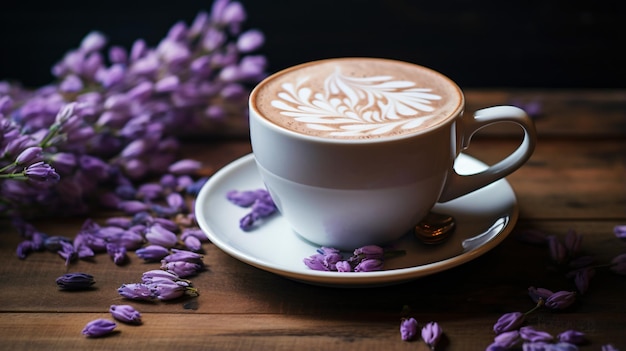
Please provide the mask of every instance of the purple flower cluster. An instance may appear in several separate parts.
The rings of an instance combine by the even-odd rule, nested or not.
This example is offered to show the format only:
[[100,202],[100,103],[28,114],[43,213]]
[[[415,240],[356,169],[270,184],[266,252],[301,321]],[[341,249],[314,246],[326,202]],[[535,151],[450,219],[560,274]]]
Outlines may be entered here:
[[406,253],[400,250],[395,250],[385,249],[379,246],[373,245],[367,245],[354,250],[351,256],[346,258],[339,249],[324,247],[317,250],[317,253],[309,257],[303,259],[304,264],[311,269],[321,271],[346,272],[364,272],[379,271],[384,269],[384,263],[386,259]]
[[[442,329],[437,322],[433,322],[431,321],[423,326],[421,329],[421,337],[424,342],[428,345],[431,350],[434,350],[436,346],[439,342],[443,334],[443,330]],[[409,318],[402,318],[400,326],[400,333],[402,341],[411,341],[416,339],[419,328],[417,321],[411,317]]]
[[239,226],[241,229],[247,231],[252,229],[259,224],[262,219],[268,217],[277,211],[277,208],[268,191],[264,189],[258,189],[256,190],[244,190],[246,191],[231,190],[226,194],[226,198],[232,203],[238,206],[246,208],[251,208],[250,212],[240,219]]
[[[118,189],[151,175],[169,173],[176,175],[192,173],[202,165],[192,160],[177,160],[178,135],[200,131],[216,131],[233,124],[246,125],[247,96],[251,87],[265,76],[266,58],[253,53],[263,45],[264,35],[257,29],[244,30],[246,13],[240,2],[229,0],[215,0],[210,12],[200,12],[190,25],[180,22],[173,25],[165,37],[153,48],[139,38],[128,48],[110,44],[101,32],[88,33],[78,47],[69,51],[52,69],[56,82],[34,90],[26,89],[15,83],[0,81],[0,216],[35,216],[54,213],[86,213],[95,199],[110,204],[109,199],[119,197]],[[144,205],[122,198],[112,203],[124,211],[141,211]],[[240,122],[232,123],[234,117]]]
[[68,273],[61,276],[56,279],[56,283],[59,288],[63,290],[85,290],[91,288],[95,281],[93,276],[89,274],[77,272],[78,273]]
[[[139,300],[150,301],[159,300],[163,301],[176,299],[185,296],[198,296],[198,290],[192,286],[191,281],[185,279],[174,271],[159,269],[154,269],[143,273],[141,282],[124,284],[119,287],[118,292],[122,297],[133,300]],[[186,274],[190,273],[184,269],[182,271]],[[185,261],[172,261],[175,262],[187,262]],[[178,254],[184,255],[182,252]]]
[[585,343],[586,339],[583,333],[573,330],[569,330],[560,334],[555,338],[550,334],[544,331],[537,330],[531,326],[523,326],[526,320],[527,315],[542,307],[554,310],[561,310],[569,307],[575,302],[576,294],[575,292],[562,291],[554,292],[544,288],[529,287],[528,291],[530,298],[536,303],[535,307],[525,313],[519,312],[511,312],[503,314],[496,322],[493,327],[496,336],[492,344],[487,347],[487,351],[507,350],[511,349],[517,345],[523,342],[523,349],[528,350],[541,351],[545,350],[566,351],[577,351],[577,345]]
[[[517,238],[523,241],[532,244],[547,245],[551,260],[556,265],[556,269],[565,271],[565,276],[573,281],[576,288],[579,294],[584,294],[588,291],[591,279],[595,276],[597,269],[606,267],[613,272],[620,275],[626,275],[626,252],[616,256],[607,264],[597,264],[593,256],[589,255],[581,255],[581,247],[583,236],[573,230],[569,230],[566,234],[563,240],[554,235],[548,235],[543,232],[536,230],[526,230],[518,233]],[[614,231],[615,236],[619,239],[626,240],[626,226],[615,226]],[[556,299],[558,295],[552,299]]]

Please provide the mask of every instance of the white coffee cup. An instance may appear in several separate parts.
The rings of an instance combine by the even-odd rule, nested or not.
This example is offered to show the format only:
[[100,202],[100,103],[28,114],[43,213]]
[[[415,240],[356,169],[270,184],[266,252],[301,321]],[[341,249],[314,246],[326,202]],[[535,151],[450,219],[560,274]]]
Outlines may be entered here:
[[[250,134],[253,151],[259,172],[281,214],[298,235],[318,245],[348,250],[371,244],[384,244],[403,236],[420,221],[437,202],[445,202],[474,191],[504,177],[522,166],[532,154],[537,139],[533,123],[522,109],[510,106],[499,106],[479,110],[472,116],[463,114],[464,98],[461,90],[453,81],[433,70],[406,62],[375,58],[337,58],[306,63],[275,73],[257,85],[251,94],[249,102]],[[454,163],[461,150],[467,147],[474,133],[487,125],[510,122],[520,126],[524,135],[519,147],[502,160],[484,171],[473,175],[458,175],[454,169]]]

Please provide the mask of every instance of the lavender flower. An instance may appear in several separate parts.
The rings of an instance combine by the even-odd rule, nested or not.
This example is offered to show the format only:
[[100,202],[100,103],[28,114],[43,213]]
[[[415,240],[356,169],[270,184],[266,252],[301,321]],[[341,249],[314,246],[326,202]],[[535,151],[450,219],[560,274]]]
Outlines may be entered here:
[[558,291],[548,297],[545,302],[545,306],[551,309],[564,309],[570,306],[575,302],[576,298],[576,293],[567,291]]
[[122,322],[130,324],[142,324],[141,318],[141,314],[136,309],[129,305],[110,305],[109,311],[113,317],[115,319]]
[[414,339],[417,335],[417,331],[418,325],[417,321],[413,318],[409,318],[407,319],[402,319],[401,323],[400,328],[401,339],[404,341],[409,341]]
[[518,329],[522,325],[525,320],[525,314],[518,312],[512,312],[510,313],[506,313],[500,317],[494,325],[493,329],[496,334],[500,334],[506,332]]
[[487,349],[489,350],[504,349],[508,349],[512,347],[520,341],[520,333],[516,330],[512,330],[510,331],[502,332],[495,337],[492,345]]
[[50,165],[43,162],[44,161],[40,161],[32,164],[27,167],[24,171],[24,175],[26,179],[40,183],[56,182],[61,178],[56,172]]
[[542,341],[544,342],[548,342],[552,340],[553,336],[546,332],[537,330],[531,326],[527,326],[520,328],[519,333],[522,339],[532,342]]
[[241,191],[233,190],[228,192],[226,196],[229,201],[241,207],[252,207],[251,212],[240,219],[239,225],[242,230],[251,230],[259,220],[269,216],[277,211],[277,208],[270,195],[266,190],[262,189],[252,191]]
[[166,281],[176,282],[180,281],[189,282],[186,280],[182,279],[175,273],[171,271],[167,271],[159,269],[147,271],[142,274],[142,282],[147,284],[154,283],[165,280]]
[[118,245],[114,243],[110,243],[106,245],[106,249],[108,254],[116,265],[121,265],[125,263],[127,259],[127,251],[125,247],[123,246]]
[[421,333],[422,338],[427,345],[434,350],[440,339],[442,335],[443,331],[437,322],[429,322],[422,328]]
[[135,253],[138,257],[146,261],[160,261],[161,259],[169,254],[169,249],[159,245],[150,245],[136,250]]
[[152,244],[162,246],[168,248],[174,247],[178,241],[176,234],[166,229],[159,224],[154,224],[149,227],[145,235],[146,240]]
[[134,300],[145,300],[149,301],[155,299],[151,289],[147,285],[140,283],[130,283],[128,284],[124,284],[118,288],[118,293],[123,297]]
[[[181,22],[176,23],[156,47],[149,47],[144,40],[136,40],[129,50],[117,45],[108,45],[106,36],[97,32],[88,33],[78,47],[69,51],[51,69],[58,83],[31,91],[6,82],[0,94],[0,184],[2,191],[1,215],[36,215],[43,213],[85,214],[94,197],[101,197],[100,192],[110,192],[117,185],[170,170],[177,174],[195,173],[201,165],[195,160],[176,160],[178,145],[175,133],[195,132],[211,126],[216,121],[243,115],[247,109],[245,96],[249,88],[265,76],[266,58],[251,53],[263,44],[263,34],[255,29],[242,32],[241,28],[246,16],[242,4],[229,0],[215,1],[209,13],[200,12],[190,27]],[[129,213],[152,209],[129,198],[119,201],[109,195],[102,199]],[[181,209],[170,204],[164,212]]]
[[563,342],[578,345],[582,344],[586,342],[586,338],[584,333],[574,330],[568,330],[566,331],[561,333],[557,335],[557,339],[561,342]]
[[202,165],[199,161],[185,159],[176,162],[169,166],[168,171],[173,174],[177,175],[186,174],[190,174],[195,172],[200,169]]
[[56,279],[56,283],[59,288],[63,290],[82,290],[89,289],[95,282],[94,278],[91,274],[76,272],[78,273],[68,273],[61,276]]
[[357,272],[365,272],[378,271],[383,270],[384,265],[384,261],[380,259],[370,259],[368,258],[361,261],[355,266],[354,271]]
[[202,264],[203,255],[189,251],[185,250],[176,249],[172,248],[170,254],[164,257],[161,262],[164,263],[174,262],[181,261],[199,264]]
[[92,338],[101,337],[111,333],[115,329],[117,325],[116,323],[105,319],[96,319],[86,324],[86,325],[82,331],[82,334],[88,337]]
[[161,269],[173,272],[182,278],[192,276],[197,274],[205,267],[201,264],[181,261],[162,263]]

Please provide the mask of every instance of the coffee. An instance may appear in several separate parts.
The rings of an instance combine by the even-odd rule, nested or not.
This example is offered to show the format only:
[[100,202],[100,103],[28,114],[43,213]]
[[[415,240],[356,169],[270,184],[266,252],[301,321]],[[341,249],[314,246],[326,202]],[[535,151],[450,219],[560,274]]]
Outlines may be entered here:
[[302,134],[318,137],[338,139],[371,139],[398,136],[420,132],[456,116],[463,105],[462,92],[454,82],[437,72],[421,66],[392,60],[371,58],[342,58],[317,61],[293,67],[274,74],[259,84],[253,91],[250,99],[251,107],[267,120],[281,127]]

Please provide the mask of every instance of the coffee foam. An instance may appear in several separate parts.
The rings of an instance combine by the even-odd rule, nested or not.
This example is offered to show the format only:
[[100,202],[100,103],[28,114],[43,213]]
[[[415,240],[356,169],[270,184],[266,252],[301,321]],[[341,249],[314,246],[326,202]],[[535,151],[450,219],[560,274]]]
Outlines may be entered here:
[[343,58],[311,62],[284,70],[267,78],[254,89],[251,96],[252,107],[263,117],[274,124],[301,134],[334,139],[366,139],[392,137],[419,132],[440,124],[458,113],[462,107],[463,100],[461,91],[455,83],[439,73],[421,66],[393,60],[369,58]]

